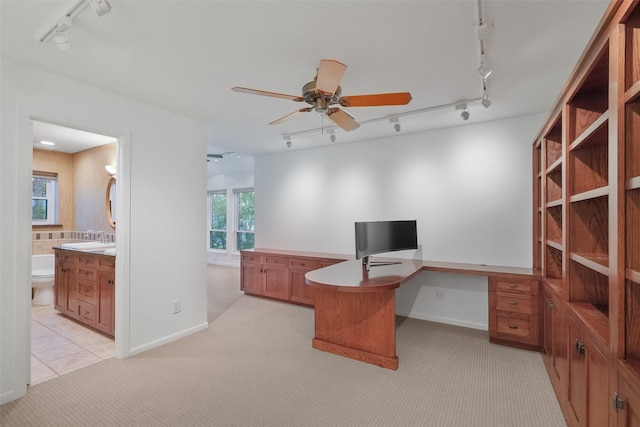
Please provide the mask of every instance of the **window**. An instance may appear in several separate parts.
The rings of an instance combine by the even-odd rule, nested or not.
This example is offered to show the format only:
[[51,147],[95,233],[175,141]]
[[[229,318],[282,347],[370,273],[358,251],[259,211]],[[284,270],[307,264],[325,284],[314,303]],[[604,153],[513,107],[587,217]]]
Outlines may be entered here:
[[252,188],[247,190],[235,190],[236,212],[236,250],[250,249],[254,247],[254,192]]
[[210,224],[209,227],[209,248],[220,250],[227,250],[227,194],[223,191],[209,193]]
[[34,173],[32,180],[32,224],[55,224],[57,219],[57,177],[55,174],[43,173]]

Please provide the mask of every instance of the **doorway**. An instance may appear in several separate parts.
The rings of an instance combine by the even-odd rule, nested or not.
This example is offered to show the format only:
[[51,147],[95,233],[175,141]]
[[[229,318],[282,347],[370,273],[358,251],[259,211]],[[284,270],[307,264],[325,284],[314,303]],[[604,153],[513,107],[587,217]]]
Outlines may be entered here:
[[[32,175],[32,255],[53,258],[53,248],[69,243],[87,241],[115,242],[115,230],[110,227],[105,210],[105,191],[111,174],[105,167],[117,168],[118,153],[117,138],[36,119],[32,121],[33,140]],[[45,298],[33,298],[31,306],[31,386],[115,356],[115,339],[56,311],[52,300]],[[43,177],[51,181],[48,187],[40,186]]]

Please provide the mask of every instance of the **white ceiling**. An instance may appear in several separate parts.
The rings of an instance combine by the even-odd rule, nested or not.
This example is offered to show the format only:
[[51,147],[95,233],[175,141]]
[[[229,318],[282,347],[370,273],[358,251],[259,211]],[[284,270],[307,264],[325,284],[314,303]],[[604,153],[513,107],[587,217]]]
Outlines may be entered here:
[[[349,133],[337,130],[337,143],[372,139],[396,134],[386,117],[482,97],[482,82],[477,72],[480,50],[475,28],[478,23],[478,2],[469,0],[423,1],[311,1],[230,1],[110,0],[112,12],[99,18],[89,6],[74,18],[69,34],[71,49],[60,52],[53,42],[42,44],[36,39],[68,11],[76,1],[20,1],[0,0],[1,52],[5,57],[207,123],[209,127],[208,153],[231,151],[255,156],[287,150],[282,135],[292,134],[293,150],[331,144],[327,135],[321,133],[322,119],[315,112],[273,127],[267,123],[305,106],[288,100],[233,93],[232,86],[242,86],[299,96],[302,85],[313,79],[320,58],[336,59],[349,66],[341,83],[343,95],[410,91],[414,99],[406,106],[352,108],[348,110],[360,121],[379,120]],[[464,123],[452,106],[445,110],[406,115],[400,119],[403,133],[481,122],[547,111],[553,104],[609,3],[604,0],[577,1],[573,0],[484,0],[484,19],[494,24],[485,41],[487,62],[494,73],[488,78],[488,90],[492,105],[487,110],[479,104],[470,105],[471,118]],[[333,123],[325,119],[324,126],[334,127]]]
[[[108,143],[116,142],[116,138],[58,125],[39,121],[32,121],[33,125],[33,144],[34,148],[46,150],[50,150],[69,153],[74,153]],[[42,141],[53,142],[54,146],[41,144]]]

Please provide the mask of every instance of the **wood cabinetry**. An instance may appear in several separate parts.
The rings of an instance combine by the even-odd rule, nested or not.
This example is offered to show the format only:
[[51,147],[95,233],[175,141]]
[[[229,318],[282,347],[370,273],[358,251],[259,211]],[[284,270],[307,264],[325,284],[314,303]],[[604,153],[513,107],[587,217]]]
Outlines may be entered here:
[[536,350],[540,348],[539,320],[539,281],[496,277],[492,275],[489,279],[489,334],[491,342],[503,343]]
[[640,3],[636,1],[612,1],[606,13],[533,145],[534,257],[533,264],[543,269],[543,344],[545,364],[568,424],[572,426],[619,426],[638,424],[638,392],[640,381]]
[[60,312],[104,333],[113,336],[114,332],[115,308],[115,257],[94,253],[56,249],[56,271],[54,291],[55,297],[54,308]]
[[325,267],[344,260],[340,257],[330,258],[317,254],[310,253],[306,255],[302,252],[263,250],[255,249],[241,252],[241,290],[248,294],[267,297],[305,305],[313,306],[314,289],[306,284],[304,275],[308,272],[316,269]]
[[559,395],[563,395],[566,380],[564,374],[566,371],[567,360],[566,331],[564,315],[558,290],[546,282],[543,287],[543,296],[541,309],[543,318],[542,347],[542,356],[550,379],[555,391]]
[[598,427],[608,425],[608,415],[610,403],[609,386],[609,365],[608,348],[598,344],[601,340],[595,339],[585,324],[572,313],[569,317],[567,323],[568,382],[567,405],[569,410],[568,414],[574,425]]

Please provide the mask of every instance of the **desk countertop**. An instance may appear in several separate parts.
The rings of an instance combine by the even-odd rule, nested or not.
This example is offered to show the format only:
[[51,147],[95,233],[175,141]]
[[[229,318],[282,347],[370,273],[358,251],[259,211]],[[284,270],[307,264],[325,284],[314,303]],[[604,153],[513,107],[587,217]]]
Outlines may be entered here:
[[305,276],[307,284],[315,288],[339,287],[341,292],[377,292],[397,288],[420,272],[424,267],[422,261],[393,259],[386,259],[382,260],[376,259],[376,262],[391,262],[388,264],[372,265],[368,272],[360,260],[350,260],[327,267],[309,272]]

